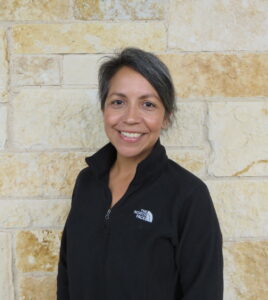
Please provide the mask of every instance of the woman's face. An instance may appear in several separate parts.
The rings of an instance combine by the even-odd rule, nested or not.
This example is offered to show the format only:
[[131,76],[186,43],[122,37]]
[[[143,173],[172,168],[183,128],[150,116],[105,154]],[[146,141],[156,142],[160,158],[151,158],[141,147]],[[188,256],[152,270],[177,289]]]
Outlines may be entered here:
[[164,107],[156,91],[150,83],[140,74],[128,67],[122,67],[112,78],[110,82],[110,86],[104,107],[103,113],[105,130],[109,139],[116,149],[118,157],[120,156],[129,158],[133,158],[139,161],[143,160],[150,152],[153,146],[159,137],[162,128],[166,127],[165,111]]

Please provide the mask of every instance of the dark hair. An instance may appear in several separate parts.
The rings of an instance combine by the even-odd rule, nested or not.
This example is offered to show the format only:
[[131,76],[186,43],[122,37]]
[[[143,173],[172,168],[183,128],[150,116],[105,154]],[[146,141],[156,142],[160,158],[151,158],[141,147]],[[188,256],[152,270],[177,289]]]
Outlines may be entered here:
[[113,56],[105,57],[108,59],[102,63],[99,69],[98,79],[99,81],[99,96],[101,103],[101,109],[103,110],[108,93],[110,81],[117,71],[123,67],[126,66],[141,74],[154,88],[157,92],[164,106],[168,121],[171,123],[174,116],[174,112],[176,111],[175,90],[170,73],[166,65],[158,58],[153,54],[137,48],[126,48]]

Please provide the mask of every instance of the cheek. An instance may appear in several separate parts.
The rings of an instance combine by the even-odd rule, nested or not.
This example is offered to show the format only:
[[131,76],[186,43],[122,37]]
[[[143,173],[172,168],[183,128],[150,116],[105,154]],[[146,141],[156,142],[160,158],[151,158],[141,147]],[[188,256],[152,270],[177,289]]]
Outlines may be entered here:
[[160,115],[157,116],[149,117],[145,119],[145,121],[147,125],[150,129],[152,131],[160,131],[164,123],[164,116]]
[[103,114],[103,119],[104,125],[106,128],[110,126],[112,126],[116,124],[120,118],[119,115],[112,113],[108,112],[110,111],[105,111]]

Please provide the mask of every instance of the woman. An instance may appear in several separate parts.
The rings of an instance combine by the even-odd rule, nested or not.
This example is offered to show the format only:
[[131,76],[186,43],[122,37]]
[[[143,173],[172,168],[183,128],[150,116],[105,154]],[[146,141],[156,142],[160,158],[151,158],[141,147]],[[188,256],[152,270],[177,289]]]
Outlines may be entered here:
[[64,229],[61,246],[58,274],[57,300],[181,300],[222,300],[223,286],[222,238],[217,218],[208,189],[203,181],[168,158],[159,138],[161,131],[169,126],[176,108],[174,87],[167,67],[153,54],[134,48],[127,48],[101,65],[99,72],[99,90],[105,130],[110,142],[86,160],[89,166],[81,171],[77,178],[73,192],[71,209]]

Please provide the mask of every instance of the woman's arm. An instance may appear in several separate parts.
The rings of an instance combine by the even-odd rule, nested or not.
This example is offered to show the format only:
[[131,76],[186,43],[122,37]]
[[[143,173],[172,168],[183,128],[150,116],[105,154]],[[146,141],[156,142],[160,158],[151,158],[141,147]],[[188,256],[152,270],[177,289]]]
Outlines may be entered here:
[[57,283],[57,300],[69,300],[69,291],[68,274],[68,270],[66,256],[67,247],[66,232],[66,225],[65,227],[62,235],[60,251],[58,268]]
[[176,253],[176,261],[179,269],[180,283],[183,293],[182,300],[195,300],[199,299],[206,300],[223,300],[223,267],[222,244],[222,237],[221,232],[216,214],[209,191],[203,182],[196,188],[186,200],[180,219],[179,232],[179,246]]
[[[57,300],[68,300],[70,299],[69,290],[69,279],[68,272],[67,253],[68,249],[67,234],[67,224],[69,217],[70,213],[70,211],[64,227],[62,235],[61,242],[59,257],[58,269],[57,282]],[[78,176],[77,176],[72,195],[72,201],[71,206],[73,206],[74,199],[77,192],[79,178],[82,171],[81,171]]]

